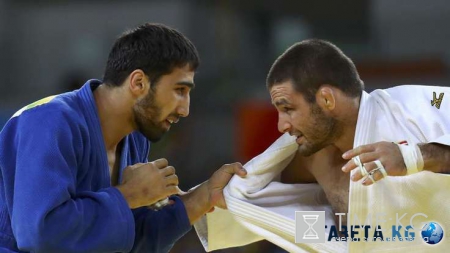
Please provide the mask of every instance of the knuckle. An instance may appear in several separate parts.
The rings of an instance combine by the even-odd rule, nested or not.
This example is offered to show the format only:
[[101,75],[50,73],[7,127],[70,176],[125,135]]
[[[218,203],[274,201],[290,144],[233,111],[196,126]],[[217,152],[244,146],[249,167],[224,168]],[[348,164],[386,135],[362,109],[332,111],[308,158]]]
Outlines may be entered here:
[[167,166],[168,162],[167,159],[163,158],[160,158],[156,160],[151,162],[156,167],[162,168]]
[[221,168],[221,169],[226,170],[233,170],[242,168],[242,164],[238,162],[234,162],[236,163],[226,164],[224,164]]
[[135,168],[139,167],[143,165],[142,163],[138,163],[131,165],[126,168]]
[[367,157],[368,158],[366,153],[363,153],[359,155],[360,160],[362,161],[366,161]]

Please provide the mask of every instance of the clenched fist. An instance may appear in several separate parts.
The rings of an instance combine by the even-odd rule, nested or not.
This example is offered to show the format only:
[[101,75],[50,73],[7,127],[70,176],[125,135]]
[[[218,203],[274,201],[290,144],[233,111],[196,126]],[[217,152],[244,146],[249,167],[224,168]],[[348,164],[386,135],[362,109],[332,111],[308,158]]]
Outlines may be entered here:
[[122,193],[128,204],[132,209],[150,205],[173,194],[177,194],[179,190],[178,187],[178,179],[173,166],[168,166],[168,161],[165,159],[160,159],[147,163],[139,163],[125,168],[123,174],[123,179],[120,185],[117,186],[118,190]]
[[226,205],[225,200],[223,194],[223,190],[235,173],[241,177],[245,177],[247,173],[243,167],[241,163],[237,162],[238,163],[227,164],[223,165],[219,170],[217,170],[207,182],[208,187],[209,197],[212,206],[217,206],[223,209],[226,209]]

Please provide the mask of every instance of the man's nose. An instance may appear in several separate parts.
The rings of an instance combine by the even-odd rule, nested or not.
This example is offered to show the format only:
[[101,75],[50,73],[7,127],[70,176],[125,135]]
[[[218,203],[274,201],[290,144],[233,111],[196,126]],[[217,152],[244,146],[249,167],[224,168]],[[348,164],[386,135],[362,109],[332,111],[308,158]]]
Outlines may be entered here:
[[183,99],[177,109],[177,112],[180,117],[187,117],[189,114],[190,100],[190,96],[188,96],[184,99]]
[[287,117],[284,116],[279,114],[278,123],[278,128],[279,132],[283,133],[288,132],[290,131],[291,125],[291,124]]

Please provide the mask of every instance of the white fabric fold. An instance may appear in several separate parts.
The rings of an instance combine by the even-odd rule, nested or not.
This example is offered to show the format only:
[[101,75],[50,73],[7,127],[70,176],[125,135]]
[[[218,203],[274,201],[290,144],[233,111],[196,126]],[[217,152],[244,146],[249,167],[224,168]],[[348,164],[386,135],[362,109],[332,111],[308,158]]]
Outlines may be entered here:
[[[234,176],[223,192],[227,203],[228,210],[222,210],[208,214],[202,221],[195,225],[198,234],[207,251],[245,245],[260,240],[265,239],[290,252],[345,252],[347,243],[337,242],[301,244],[295,244],[295,211],[326,211],[326,224],[334,225],[334,215],[328,203],[320,186],[316,184],[283,184],[278,181],[281,171],[287,166],[294,156],[298,146],[295,142],[295,138],[286,134],[281,137],[264,152],[244,165],[248,173],[245,178]],[[233,234],[239,234],[238,238]]]

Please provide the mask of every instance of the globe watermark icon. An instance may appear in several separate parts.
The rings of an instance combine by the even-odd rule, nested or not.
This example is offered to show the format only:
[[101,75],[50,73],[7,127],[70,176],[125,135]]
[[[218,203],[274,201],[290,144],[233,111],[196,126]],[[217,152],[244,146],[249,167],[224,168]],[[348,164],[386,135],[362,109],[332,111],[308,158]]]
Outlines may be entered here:
[[438,223],[434,222],[427,222],[423,227],[421,231],[421,235],[424,241],[429,244],[436,244],[440,242],[443,238],[444,232],[442,228]]

